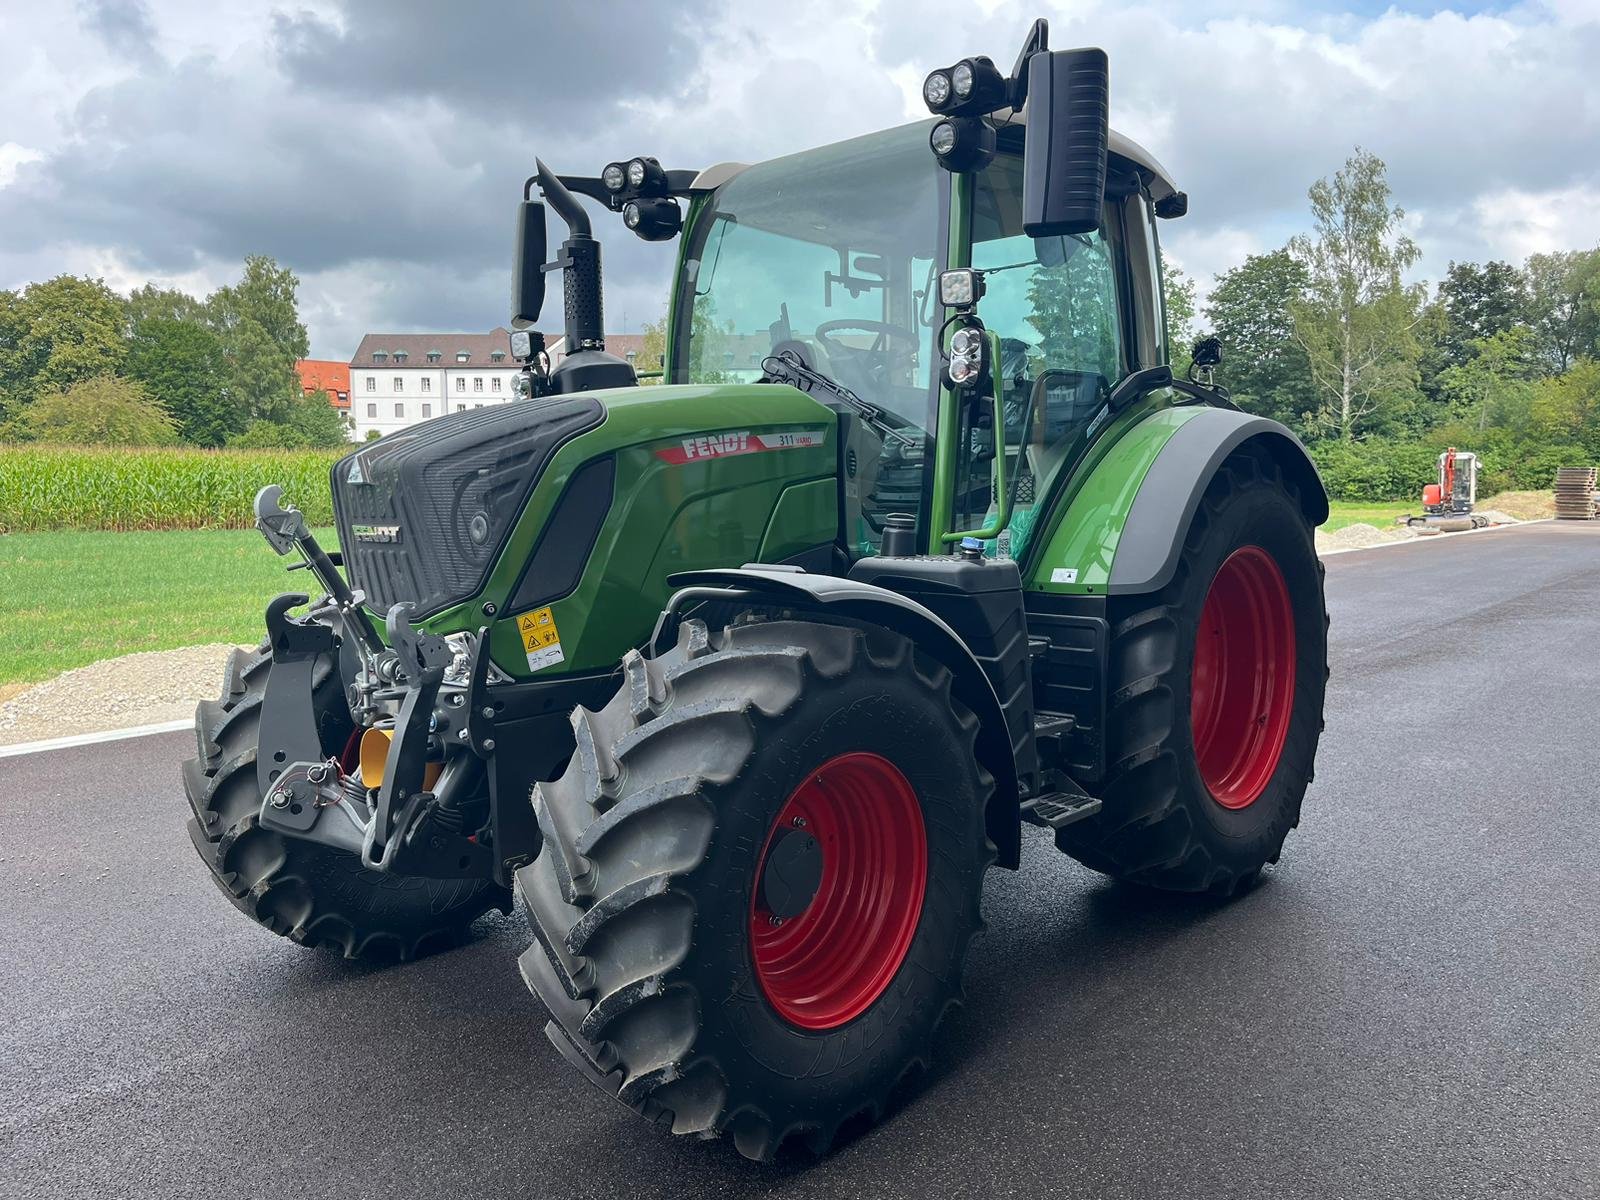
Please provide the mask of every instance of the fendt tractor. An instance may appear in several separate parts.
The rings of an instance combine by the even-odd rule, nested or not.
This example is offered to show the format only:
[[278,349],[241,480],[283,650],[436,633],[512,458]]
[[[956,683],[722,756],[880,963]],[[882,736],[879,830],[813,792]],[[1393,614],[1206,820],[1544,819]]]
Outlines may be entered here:
[[[1326,494],[1303,448],[1283,425],[1238,411],[1211,376],[1220,350],[1203,342],[1183,378],[1168,365],[1156,229],[1188,202],[1153,156],[1108,129],[1107,56],[1094,48],[1051,52],[1039,21],[1009,75],[983,56],[932,72],[922,88],[932,119],[761,163],[673,171],[641,156],[578,178],[538,165],[518,207],[511,352],[523,366],[519,400],[444,416],[360,447],[331,468],[339,550],[325,551],[278,487],[256,498],[257,525],[317,586],[270,600],[262,648],[232,656],[219,699],[198,708],[198,756],[184,767],[194,845],[235,907],[275,934],[349,955],[406,958],[455,941],[474,919],[519,897],[533,931],[520,971],[550,1016],[544,1030],[567,1063],[631,1109],[679,1134],[729,1134],[744,1155],[765,1160],[788,1138],[816,1150],[880,1114],[897,1084],[926,1063],[937,1025],[956,1006],[988,868],[1019,868],[1024,825],[1049,830],[1060,850],[1099,872],[1140,885],[1228,897],[1250,887],[1297,823],[1321,732],[1327,620],[1312,531],[1327,515]],[[647,240],[679,239],[662,383],[649,387],[603,345],[600,252],[583,196]],[[537,325],[548,272],[561,272],[567,354],[552,367]],[[568,233],[547,264],[545,203]]]

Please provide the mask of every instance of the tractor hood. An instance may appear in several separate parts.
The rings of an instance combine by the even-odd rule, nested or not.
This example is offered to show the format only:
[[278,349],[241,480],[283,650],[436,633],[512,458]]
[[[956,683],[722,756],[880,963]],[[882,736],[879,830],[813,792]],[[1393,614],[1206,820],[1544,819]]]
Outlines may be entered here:
[[[638,488],[656,497],[632,522],[667,522],[660,535],[672,550],[671,505],[692,509],[697,498],[723,490],[729,481],[833,472],[836,416],[817,402],[785,385],[732,384],[636,387],[543,397],[451,414],[375,441],[334,464],[331,488],[346,575],[378,615],[400,602],[413,604],[417,620],[495,591],[495,583],[529,559],[544,560],[565,542],[581,539],[587,544],[559,557],[577,573],[610,510],[637,511],[617,499]],[[724,459],[765,460],[718,470]],[[561,509],[569,510],[568,527],[553,528]],[[515,600],[510,594],[491,600],[491,611]]]

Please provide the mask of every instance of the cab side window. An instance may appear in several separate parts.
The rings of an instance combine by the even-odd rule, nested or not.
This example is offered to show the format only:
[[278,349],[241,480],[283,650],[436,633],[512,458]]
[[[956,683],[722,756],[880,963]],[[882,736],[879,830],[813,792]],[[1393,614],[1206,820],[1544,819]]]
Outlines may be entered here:
[[[1000,336],[1007,474],[1018,482],[1008,550],[1015,557],[1023,552],[1031,532],[1035,502],[1040,502],[1083,432],[1100,411],[1110,390],[1127,372],[1120,317],[1119,282],[1111,222],[1088,235],[1034,240],[1021,232],[1022,161],[1019,155],[1001,154],[978,178],[974,200],[972,263],[986,273],[986,293],[978,308],[986,326]],[[1036,396],[1034,384],[1042,378],[1046,381]]]

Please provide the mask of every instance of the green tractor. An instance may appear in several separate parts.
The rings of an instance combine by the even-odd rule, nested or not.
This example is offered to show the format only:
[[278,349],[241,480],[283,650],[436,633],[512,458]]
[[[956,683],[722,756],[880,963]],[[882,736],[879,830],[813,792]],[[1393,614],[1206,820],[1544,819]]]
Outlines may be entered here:
[[[927,77],[928,121],[757,164],[678,172],[641,157],[578,178],[540,168],[525,188],[517,225],[512,352],[525,366],[517,402],[452,414],[362,446],[331,470],[340,552],[326,553],[276,487],[257,497],[257,524],[278,553],[299,552],[323,594],[272,599],[262,649],[229,662],[220,699],[198,708],[198,756],[184,767],[193,844],[234,906],[274,933],[353,956],[407,957],[454,942],[475,918],[520,896],[534,935],[520,970],[550,1016],[544,1031],[567,1062],[630,1109],[681,1134],[730,1133],[742,1154],[765,1160],[790,1136],[823,1150],[844,1122],[876,1117],[901,1079],[926,1062],[937,1025],[955,1005],[989,867],[1018,868],[1024,825],[1049,830],[1060,850],[1116,880],[1226,897],[1250,886],[1298,821],[1323,721],[1327,622],[1312,529],[1327,517],[1325,490],[1301,445],[1282,425],[1240,412],[1209,379],[1217,348],[1201,344],[1188,379],[1168,366],[1156,228],[1188,202],[1149,153],[1107,129],[1107,61],[1100,50],[1050,51],[1039,21],[1010,75],[978,56]],[[680,240],[662,385],[647,387],[603,345],[600,255],[580,194],[617,213],[639,237]],[[561,270],[567,354],[552,370],[536,329],[547,272]],[[536,187],[569,231],[551,264]]]

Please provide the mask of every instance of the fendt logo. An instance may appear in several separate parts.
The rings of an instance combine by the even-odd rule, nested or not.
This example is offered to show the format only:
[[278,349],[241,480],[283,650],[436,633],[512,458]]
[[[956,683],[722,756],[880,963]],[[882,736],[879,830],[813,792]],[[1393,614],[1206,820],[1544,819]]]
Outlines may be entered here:
[[352,527],[352,534],[357,541],[376,543],[398,543],[401,539],[401,527],[397,525],[375,525],[357,524]]
[[683,464],[704,459],[728,457],[770,451],[823,446],[826,439],[826,429],[755,433],[745,430],[719,432],[683,439],[679,445],[661,448],[656,451],[658,457],[669,463]]

